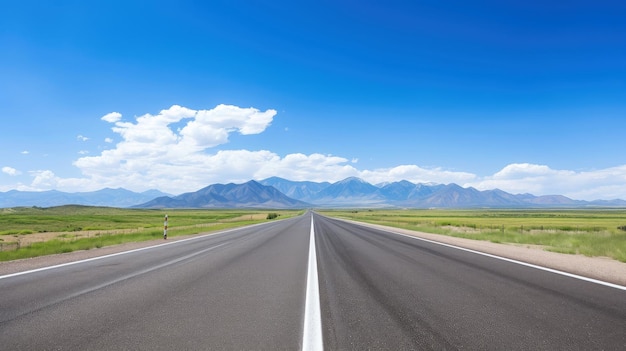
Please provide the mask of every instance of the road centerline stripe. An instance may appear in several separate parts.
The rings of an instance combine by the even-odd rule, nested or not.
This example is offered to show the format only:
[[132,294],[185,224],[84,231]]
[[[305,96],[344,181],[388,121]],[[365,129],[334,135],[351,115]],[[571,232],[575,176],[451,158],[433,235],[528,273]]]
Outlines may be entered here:
[[303,335],[303,350],[307,351],[312,350],[323,350],[323,341],[321,321],[321,316],[319,292],[319,286],[315,243],[314,220],[311,214],[311,224],[307,280],[307,284],[305,304],[305,309]]

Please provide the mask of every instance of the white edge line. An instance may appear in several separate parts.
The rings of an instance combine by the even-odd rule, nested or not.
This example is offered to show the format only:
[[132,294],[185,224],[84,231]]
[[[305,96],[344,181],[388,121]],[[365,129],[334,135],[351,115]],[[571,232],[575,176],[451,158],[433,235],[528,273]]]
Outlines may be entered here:
[[[431,243],[468,252],[492,258],[529,267],[577,279],[601,285],[621,290],[626,291],[626,286],[616,284],[582,276],[558,270],[533,264],[499,256],[478,251],[461,247],[432,240],[409,235],[385,229],[375,228],[382,231],[402,236],[413,239]],[[367,226],[367,224],[357,223],[362,226]]]
[[302,350],[323,350],[323,336],[321,322],[321,316],[319,292],[319,288],[316,253],[313,215],[311,215],[311,224],[307,280],[307,284],[305,304],[305,309],[303,335],[303,345]]
[[0,279],[10,278],[12,277],[29,274],[52,269],[89,262],[121,255],[152,249],[168,245],[171,245],[193,240],[201,239],[207,236],[223,234],[242,229],[262,225],[268,223],[260,223],[248,226],[229,229],[222,231],[214,232],[188,238],[145,247],[101,256],[75,261],[60,264],[56,265],[43,267],[31,270],[4,275],[0,276]]
[[218,245],[214,246],[208,248],[173,260],[168,262],[165,262],[131,274],[123,276],[111,281],[107,281],[100,284],[75,293],[68,296],[68,298],[79,296],[88,292],[95,291],[110,285],[144,274],[166,267],[173,264],[205,253],[213,250],[222,246],[227,243],[223,243]]

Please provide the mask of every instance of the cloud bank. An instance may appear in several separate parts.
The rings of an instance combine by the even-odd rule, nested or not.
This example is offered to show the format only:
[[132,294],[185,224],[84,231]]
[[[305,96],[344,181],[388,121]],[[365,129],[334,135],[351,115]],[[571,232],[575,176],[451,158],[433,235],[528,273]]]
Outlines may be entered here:
[[[208,110],[197,110],[175,105],[154,115],[146,114],[127,122],[121,113],[112,112],[102,116],[101,120],[112,125],[111,130],[117,134],[117,145],[112,137],[104,140],[112,148],[102,151],[99,155],[79,157],[74,163],[84,176],[77,178],[64,178],[56,176],[52,170],[28,171],[33,180],[29,186],[17,186],[20,190],[35,190],[90,191],[108,187],[121,187],[136,191],[156,189],[174,194],[193,191],[214,183],[240,182],[277,176],[296,181],[338,181],[354,175],[374,184],[379,183],[406,180],[416,183],[455,183],[465,187],[471,186],[481,190],[497,188],[512,193],[531,193],[535,195],[561,194],[574,199],[588,200],[626,198],[626,165],[605,169],[580,172],[552,169],[548,166],[525,163],[509,164],[493,175],[481,176],[472,173],[435,168],[426,168],[411,164],[401,165],[390,168],[367,170],[357,168],[358,160],[333,155],[296,153],[280,155],[268,150],[214,150],[215,147],[228,143],[230,134],[250,135],[263,133],[270,126],[277,111],[270,109],[265,111],[222,104]],[[3,173],[13,176],[21,173],[10,167],[3,167]]]
[[566,170],[554,170],[545,165],[539,165],[524,163],[508,165],[495,174],[467,184],[482,190],[498,188],[513,193],[530,193],[536,195],[552,195],[556,194],[563,195],[574,199],[591,200],[603,199],[607,200],[616,199],[626,199],[626,165],[591,171],[577,172]]

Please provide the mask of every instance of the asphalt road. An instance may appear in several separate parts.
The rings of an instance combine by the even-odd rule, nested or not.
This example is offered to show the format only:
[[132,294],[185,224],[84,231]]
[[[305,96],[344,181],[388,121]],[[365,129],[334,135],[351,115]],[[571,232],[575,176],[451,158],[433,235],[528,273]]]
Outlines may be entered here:
[[[10,277],[0,277],[0,350],[184,350],[188,349],[295,350],[302,348],[305,325],[310,329],[311,313],[307,307],[307,284],[311,231],[311,215],[244,228],[119,255]],[[361,350],[365,349],[568,350],[626,350],[626,291],[531,268],[476,254],[313,214],[315,251],[317,263],[318,301],[322,342],[325,349]]]

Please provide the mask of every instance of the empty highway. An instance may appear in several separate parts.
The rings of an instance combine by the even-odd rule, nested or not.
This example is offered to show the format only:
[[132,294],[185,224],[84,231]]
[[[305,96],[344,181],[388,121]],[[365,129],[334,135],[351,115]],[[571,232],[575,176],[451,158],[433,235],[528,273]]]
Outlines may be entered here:
[[0,350],[204,350],[208,349],[257,350],[297,350],[302,348],[336,350],[380,349],[385,350],[431,349],[440,350],[626,350],[626,290],[597,284],[417,239],[325,217],[310,212],[302,216],[179,241],[139,250],[31,272],[0,277]]

